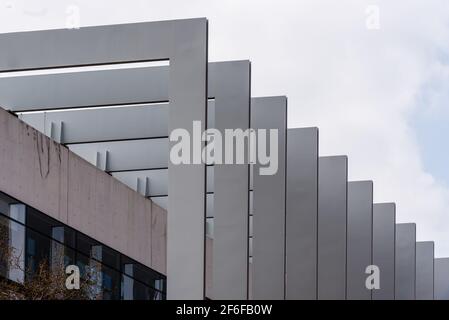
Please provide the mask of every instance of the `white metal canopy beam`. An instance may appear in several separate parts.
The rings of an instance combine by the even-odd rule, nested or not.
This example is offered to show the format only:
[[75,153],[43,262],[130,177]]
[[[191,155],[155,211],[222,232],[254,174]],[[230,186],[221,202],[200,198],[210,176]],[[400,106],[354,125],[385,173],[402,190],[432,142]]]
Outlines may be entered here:
[[[97,155],[99,155],[104,165],[100,167],[106,171],[144,170],[149,169],[168,168],[169,164],[169,142],[168,138],[162,138],[158,139],[151,139],[107,142],[91,143],[69,145],[69,149],[83,158],[95,165],[99,164]],[[107,159],[104,159],[106,154],[107,152]]]
[[[19,113],[19,118],[59,142],[65,144],[122,140],[149,138],[157,138],[168,137],[168,103],[160,103],[156,104],[146,104],[118,107],[90,108],[48,112],[43,111],[28,113]],[[56,137],[51,134],[52,127],[57,130],[59,134]]]
[[396,242],[395,263],[396,261],[395,270],[395,300],[416,300],[416,225],[413,223],[401,223],[396,225]]
[[287,130],[287,173],[286,232],[286,299],[292,300],[299,299],[315,300],[317,296],[317,233],[318,209],[318,128],[296,128]]
[[373,205],[373,264],[379,268],[380,272],[380,288],[372,291],[372,300],[394,300],[395,294],[395,241],[396,207],[395,203],[377,203]]
[[416,242],[416,300],[434,300],[434,243],[435,242],[429,241]]
[[367,275],[365,272],[367,267],[372,265],[373,225],[373,181],[352,181],[348,183],[347,232],[347,284],[346,295],[348,300],[371,300],[371,290],[367,288],[365,283]]
[[347,191],[348,161],[346,156],[335,156],[331,157],[319,157],[319,184],[318,225],[318,284],[317,289],[318,299],[333,300],[346,299],[347,233]]
[[[286,166],[287,98],[282,97],[253,98],[251,120],[251,127],[255,129],[278,129],[278,171],[272,175],[259,175],[260,164],[253,165],[254,177],[253,205],[254,211],[253,222],[252,287],[252,299],[276,299],[281,300],[285,298],[285,242]],[[268,138],[266,143],[270,146]]]
[[[58,73],[36,74],[21,75],[20,73],[0,78],[0,103],[4,108],[14,111],[27,111],[66,108],[127,104],[151,102],[167,102],[169,93],[169,80],[170,66],[150,66],[136,67],[132,64],[125,65],[126,68],[102,70],[83,70],[84,68],[75,72],[70,69],[62,70]],[[26,91],[30,94],[22,94]]]

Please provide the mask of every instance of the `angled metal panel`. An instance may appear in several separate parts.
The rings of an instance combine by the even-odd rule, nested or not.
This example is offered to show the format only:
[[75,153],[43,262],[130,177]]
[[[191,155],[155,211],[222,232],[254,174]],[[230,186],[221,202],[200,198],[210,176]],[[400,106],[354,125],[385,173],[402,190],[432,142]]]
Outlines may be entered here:
[[416,296],[415,284],[416,274],[416,225],[413,223],[402,223],[396,225],[396,246],[395,285],[395,300],[415,300]]
[[416,245],[416,300],[434,300],[434,243],[430,241],[427,242],[417,242]]
[[[191,120],[197,120],[205,124],[206,118],[207,40],[207,19],[183,20],[88,27],[75,30],[68,29],[0,34],[0,47],[8,49],[0,51],[0,72],[47,68],[170,59],[169,86],[170,105],[168,126],[169,132],[178,128],[184,128],[191,133]],[[204,260],[205,180],[205,165],[182,165],[174,166],[169,163],[169,193],[175,195],[168,204],[167,272],[168,279],[167,291],[169,299],[186,298],[204,299]],[[179,260],[184,261],[181,266]]]
[[449,258],[436,258],[434,262],[435,274],[434,284],[435,296],[435,300],[449,300]]
[[286,195],[285,190],[286,132],[287,101],[285,97],[271,97],[267,98],[252,99],[251,127],[255,129],[278,129],[278,171],[273,175],[259,175],[260,164],[254,165],[254,180],[253,203],[254,208],[253,227],[253,251],[252,264],[253,276],[252,283],[253,287],[252,294],[252,299],[284,299],[285,245],[285,205]]
[[64,144],[134,139],[168,137],[168,103],[163,103],[159,104],[146,104],[142,105],[110,108],[88,109],[79,109],[59,111],[25,113],[19,114],[19,118],[49,136],[49,134],[52,124],[58,126],[63,125],[63,130],[62,138],[59,142]]
[[346,156],[337,156],[333,157],[319,157],[319,187],[318,218],[318,299],[346,299],[346,258],[347,252],[346,248],[347,234],[347,179],[348,173]]
[[318,209],[318,128],[298,128],[287,130],[287,193],[286,216],[286,299],[316,299],[317,269],[317,231]]
[[395,215],[396,208],[394,203],[377,203],[373,205],[373,264],[379,268],[380,274],[380,288],[372,291],[372,300],[394,300],[395,294],[395,231],[396,222]]
[[[248,231],[249,209],[249,160],[247,156],[244,164],[214,164],[214,222],[212,299],[248,299]],[[210,67],[211,81],[208,94],[215,96],[215,128],[219,130],[224,138],[226,129],[240,129],[245,130],[250,127],[250,61],[214,63]],[[237,153],[237,146],[234,146],[233,153]]]
[[347,300],[371,300],[371,290],[367,289],[365,282],[367,277],[366,268],[372,264],[372,256],[373,202],[373,185],[372,181],[354,181],[348,183],[348,194],[347,249]]

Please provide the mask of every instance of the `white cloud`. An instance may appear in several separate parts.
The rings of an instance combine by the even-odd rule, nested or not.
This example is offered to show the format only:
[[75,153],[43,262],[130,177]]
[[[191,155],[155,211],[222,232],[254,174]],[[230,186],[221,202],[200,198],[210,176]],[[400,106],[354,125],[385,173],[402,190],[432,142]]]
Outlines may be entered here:
[[[86,25],[205,16],[209,18],[210,32],[210,60],[252,59],[253,95],[273,95],[286,94],[289,98],[289,123],[290,127],[319,125],[322,154],[349,154],[350,178],[375,180],[375,201],[396,201],[398,222],[417,222],[418,240],[436,240],[437,256],[449,255],[449,191],[444,184],[424,170],[419,146],[409,120],[416,110],[425,106],[421,105],[423,90],[430,82],[443,81],[437,89],[443,91],[449,80],[442,68],[447,68],[439,59],[442,54],[449,54],[449,7],[446,0],[368,0],[291,0],[217,1],[210,0],[184,1],[74,1],[41,1],[43,7],[32,10],[48,9],[45,17],[30,16],[22,12],[30,2],[16,1],[10,10],[0,10],[3,32],[21,29],[37,29],[64,27],[64,8],[69,4],[79,4],[81,9],[81,25]],[[370,31],[365,28],[365,10],[368,5],[378,5],[380,10],[380,30]],[[7,1],[0,1],[0,7]]]

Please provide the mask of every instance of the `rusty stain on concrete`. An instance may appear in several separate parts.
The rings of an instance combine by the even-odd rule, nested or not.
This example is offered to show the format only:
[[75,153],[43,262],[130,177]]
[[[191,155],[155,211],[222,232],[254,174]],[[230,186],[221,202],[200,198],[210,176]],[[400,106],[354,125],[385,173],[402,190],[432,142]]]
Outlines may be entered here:
[[[47,138],[44,138],[41,133],[40,135],[39,132],[36,141],[36,145],[38,157],[40,174],[43,179],[47,179],[48,176],[50,172],[50,144]],[[44,147],[44,143],[46,147],[45,149]],[[45,162],[45,157],[47,161]],[[46,165],[46,167],[43,166]]]

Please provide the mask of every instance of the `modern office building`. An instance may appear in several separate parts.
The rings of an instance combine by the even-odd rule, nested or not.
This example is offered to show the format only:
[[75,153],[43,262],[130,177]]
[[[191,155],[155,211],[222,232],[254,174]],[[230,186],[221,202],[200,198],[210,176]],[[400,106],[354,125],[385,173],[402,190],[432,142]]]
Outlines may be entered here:
[[[40,260],[51,262],[55,255],[63,253],[65,265],[76,264],[82,269],[93,264],[100,266],[101,274],[96,285],[104,299],[360,299],[449,299],[449,269],[445,259],[434,259],[433,242],[417,243],[415,224],[396,224],[394,203],[373,204],[373,183],[369,181],[348,181],[348,158],[344,156],[319,157],[319,136],[317,127],[287,129],[287,97],[251,97],[251,65],[249,61],[207,62],[207,19],[183,20],[16,33],[0,34],[0,72],[8,75],[0,78],[0,193],[0,222],[8,245],[24,253],[20,261],[24,268],[33,270]],[[264,137],[264,146],[275,147],[276,170],[267,174],[267,163],[249,161],[246,153],[242,163],[176,164],[168,156],[175,143],[168,138],[174,130],[181,129],[193,136],[207,128],[214,128],[224,136],[227,130],[275,130],[275,139]],[[3,263],[0,270],[2,276],[18,282],[26,281],[28,275]],[[372,271],[380,276],[380,288],[366,283]]]

